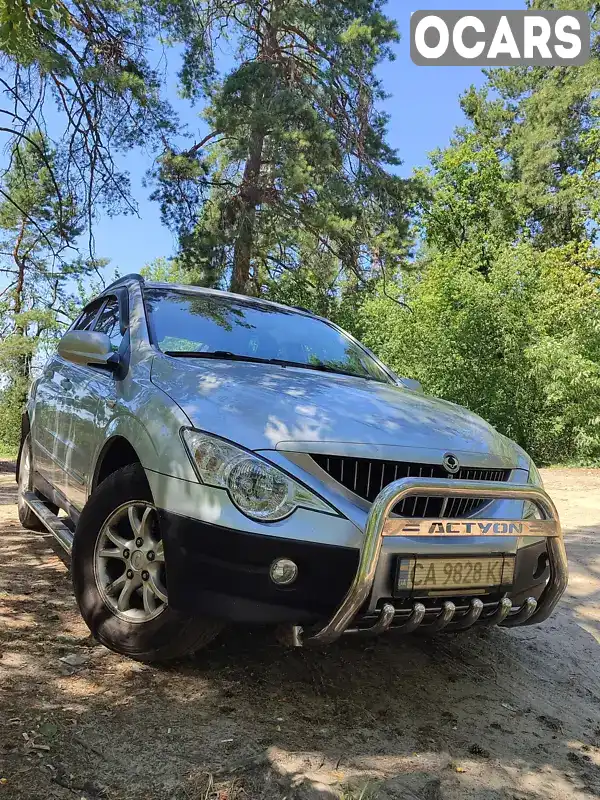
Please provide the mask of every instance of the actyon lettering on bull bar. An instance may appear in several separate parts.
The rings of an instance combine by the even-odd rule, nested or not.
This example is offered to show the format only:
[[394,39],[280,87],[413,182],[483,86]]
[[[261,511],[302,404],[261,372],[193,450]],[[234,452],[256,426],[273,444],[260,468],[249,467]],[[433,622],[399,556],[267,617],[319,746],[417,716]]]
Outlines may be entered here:
[[[292,629],[295,644],[329,644],[344,634],[357,631],[353,624],[359,616],[372,590],[385,537],[409,536],[417,540],[422,536],[425,544],[427,537],[503,537],[507,536],[545,538],[549,562],[549,579],[538,600],[530,597],[519,607],[513,608],[511,598],[504,596],[482,615],[484,604],[478,597],[471,600],[468,607],[459,612],[452,601],[441,602],[436,618],[426,627],[438,630],[450,624],[459,629],[468,627],[476,622],[509,626],[538,623],[548,618],[565,590],[568,579],[568,567],[562,532],[556,507],[544,490],[535,486],[500,482],[405,478],[391,483],[382,490],[373,503],[366,523],[365,534],[356,575],[344,599],[326,625],[316,632],[304,632],[299,626]],[[390,516],[392,508],[409,496],[466,498],[475,497],[496,500],[504,499],[530,501],[538,510],[540,518],[516,520],[454,519],[418,519]],[[360,629],[361,633],[380,634],[390,628],[398,611],[392,603],[384,603],[370,627]],[[427,611],[422,602],[415,602],[408,617],[397,630],[409,632],[420,626]]]

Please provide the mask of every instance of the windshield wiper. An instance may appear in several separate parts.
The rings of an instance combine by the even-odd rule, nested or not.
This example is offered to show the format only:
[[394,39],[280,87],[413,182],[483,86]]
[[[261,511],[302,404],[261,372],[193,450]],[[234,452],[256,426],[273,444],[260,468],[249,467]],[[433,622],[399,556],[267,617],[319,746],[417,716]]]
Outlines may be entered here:
[[250,356],[239,355],[229,351],[176,351],[166,350],[163,354],[173,357],[183,357],[196,358],[213,359],[234,360],[258,362],[265,361],[261,359]]
[[285,367],[293,367],[363,378],[369,380],[377,380],[376,378],[366,375],[361,375],[357,373],[343,370],[332,366],[322,362],[313,363],[301,362],[275,358],[264,358],[238,354],[228,351],[164,351],[164,354],[173,357],[184,357],[206,359],[227,360],[254,363],[259,363],[272,364]]

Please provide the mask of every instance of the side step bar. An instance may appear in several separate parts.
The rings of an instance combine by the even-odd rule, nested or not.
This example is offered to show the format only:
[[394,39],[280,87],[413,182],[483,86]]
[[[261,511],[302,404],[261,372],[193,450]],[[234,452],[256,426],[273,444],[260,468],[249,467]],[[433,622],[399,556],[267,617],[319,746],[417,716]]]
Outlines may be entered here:
[[28,491],[23,494],[23,499],[27,505],[36,515],[46,528],[50,534],[52,534],[62,548],[70,555],[73,543],[73,533],[55,514],[50,511],[42,500],[32,491]]

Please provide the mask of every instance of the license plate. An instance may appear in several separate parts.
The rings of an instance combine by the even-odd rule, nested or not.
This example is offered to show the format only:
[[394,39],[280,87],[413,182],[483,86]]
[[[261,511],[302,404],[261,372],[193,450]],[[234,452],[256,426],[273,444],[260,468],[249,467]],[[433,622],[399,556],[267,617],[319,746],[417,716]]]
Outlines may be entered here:
[[515,556],[498,556],[475,558],[471,557],[459,558],[446,558],[442,557],[430,558],[420,556],[399,559],[396,580],[396,592],[428,595],[454,593],[458,590],[465,590],[472,593],[475,588],[486,594],[489,589],[513,584]]

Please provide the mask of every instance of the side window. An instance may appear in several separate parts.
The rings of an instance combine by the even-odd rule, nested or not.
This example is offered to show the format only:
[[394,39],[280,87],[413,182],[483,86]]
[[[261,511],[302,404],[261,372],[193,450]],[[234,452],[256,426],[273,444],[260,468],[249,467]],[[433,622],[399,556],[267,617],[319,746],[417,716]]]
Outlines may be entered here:
[[86,330],[90,329],[95,319],[102,304],[102,302],[96,301],[87,307],[73,325],[70,330]]
[[115,353],[119,350],[123,337],[120,330],[119,304],[116,297],[109,297],[93,328],[94,332],[99,332],[107,334],[111,342],[112,349]]

